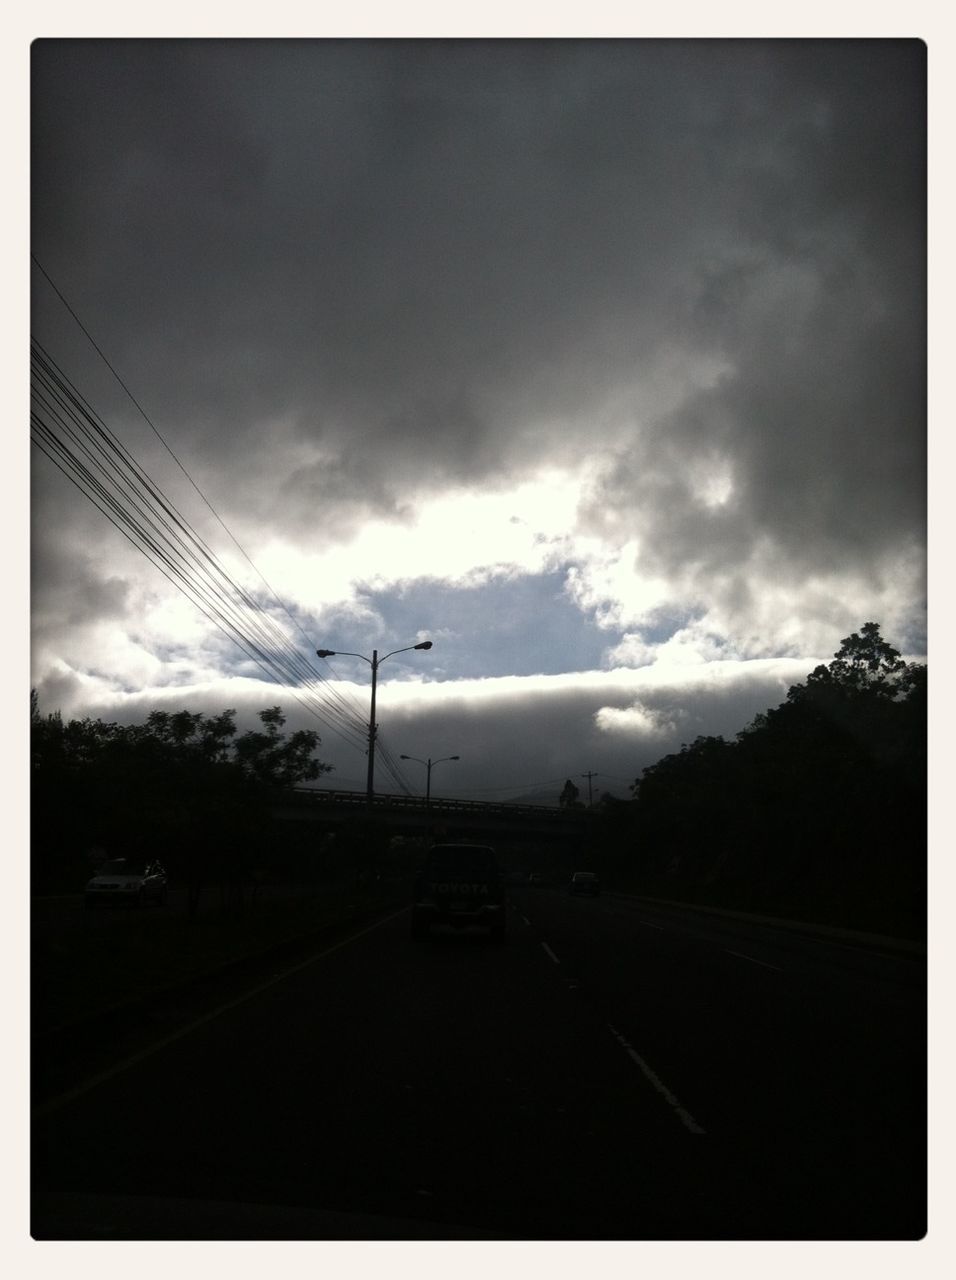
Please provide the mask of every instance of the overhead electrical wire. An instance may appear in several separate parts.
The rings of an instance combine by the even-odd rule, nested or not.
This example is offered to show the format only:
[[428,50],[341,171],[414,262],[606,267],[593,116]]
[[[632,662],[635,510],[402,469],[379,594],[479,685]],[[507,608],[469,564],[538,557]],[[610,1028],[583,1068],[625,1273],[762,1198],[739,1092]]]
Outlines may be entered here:
[[[123,535],[196,605],[267,677],[291,686],[290,692],[318,719],[357,750],[367,750],[367,731],[354,696],[344,696],[294,647],[262,604],[232,578],[219,559],[111,431],[38,341],[31,339],[32,400],[31,419],[34,443]],[[385,770],[407,794],[411,791],[386,746],[376,739]],[[137,403],[52,281],[52,286],[135,405]],[[263,582],[311,648],[311,643],[299,624],[260,573]],[[155,432],[207,504],[213,510],[161,436]]]
[[459,789],[461,794],[466,794],[499,793],[509,791],[529,791],[549,785],[558,785],[566,781],[566,774],[562,777],[527,783],[513,784],[509,786]]
[[31,259],[55,293],[107,368],[122,388],[143,419],[169,454],[218,523],[242,555],[267,587],[307,643],[311,645],[309,638],[231,532],[183,464],[146,413],[122,378],[92,336],[69,302],[37,258],[31,252]]
[[[183,591],[270,678],[295,686],[316,687],[319,681],[266,612],[234,582],[177,511],[68,383],[39,344],[35,344],[32,418],[35,443],[151,562]],[[293,688],[294,696],[354,745],[361,743],[361,727],[306,692],[300,698]]]
[[[278,676],[283,683],[315,685],[317,678],[269,616],[242,588],[235,584],[205,545],[74,391],[37,343],[34,352],[34,430],[37,443],[117,527],[224,632],[271,678]],[[324,704],[321,718],[337,722],[329,727],[342,731],[353,746],[362,742],[362,727]],[[304,703],[314,712],[319,709],[307,696]]]

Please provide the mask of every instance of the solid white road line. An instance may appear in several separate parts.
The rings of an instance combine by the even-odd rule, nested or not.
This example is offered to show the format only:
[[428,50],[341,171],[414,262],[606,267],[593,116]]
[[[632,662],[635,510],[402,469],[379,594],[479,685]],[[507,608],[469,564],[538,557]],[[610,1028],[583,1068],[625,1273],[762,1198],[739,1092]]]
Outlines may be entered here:
[[541,942],[541,945],[546,952],[555,964],[560,964],[560,961],[551,948],[545,942]]
[[675,1111],[682,1123],[689,1132],[702,1135],[706,1132],[680,1103],[673,1093],[667,1088],[656,1074],[633,1048],[621,1033],[616,1030],[611,1024],[607,1024],[612,1034],[649,1081]]
[[780,967],[763,961],[748,955],[727,949],[723,952],[757,965],[777,971],[782,971]]
[[93,1089],[98,1085],[116,1076],[225,1013],[296,973],[306,968],[388,922],[407,912],[408,908],[404,907],[304,961],[249,989],[242,994],[156,1041],[147,1047],[33,1109],[33,1114],[38,1117],[51,1113]]

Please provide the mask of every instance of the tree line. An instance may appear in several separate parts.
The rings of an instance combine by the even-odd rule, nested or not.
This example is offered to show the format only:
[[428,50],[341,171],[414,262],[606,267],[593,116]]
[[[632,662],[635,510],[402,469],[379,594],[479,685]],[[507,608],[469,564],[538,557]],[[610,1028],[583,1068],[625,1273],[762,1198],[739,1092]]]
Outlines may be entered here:
[[263,858],[292,854],[289,840],[273,841],[272,802],[282,789],[318,778],[331,768],[315,758],[320,736],[310,729],[284,733],[285,716],[277,705],[257,713],[261,727],[238,734],[233,708],[208,717],[202,713],[153,711],[143,724],[122,725],[89,718],[65,721],[58,712],[42,715],[35,690],[31,694],[31,837],[34,892],[79,891],[99,857],[158,858],[171,874],[197,891],[207,882],[241,885],[260,870]]
[[832,662],[817,667],[804,682],[791,687],[783,704],[759,715],[730,742],[719,736],[700,736],[642,771],[627,802],[603,798],[595,855],[618,880],[661,896],[712,902],[748,909],[786,910],[792,916],[917,935],[924,931],[927,872],[927,669],[906,661],[882,637],[878,623],[870,622],[843,641]]

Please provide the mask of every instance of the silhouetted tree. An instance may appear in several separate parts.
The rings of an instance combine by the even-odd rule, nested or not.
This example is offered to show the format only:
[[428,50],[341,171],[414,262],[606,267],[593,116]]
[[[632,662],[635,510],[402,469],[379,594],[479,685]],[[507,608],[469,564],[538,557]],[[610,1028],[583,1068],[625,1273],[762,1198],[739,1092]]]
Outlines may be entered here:
[[286,739],[279,731],[286,721],[279,707],[275,706],[258,714],[264,726],[264,732],[250,731],[242,735],[235,744],[235,759],[245,775],[261,785],[271,788],[285,788],[300,782],[315,780],[330,768],[314,759],[313,754],[319,743],[319,734],[310,730],[299,730]]
[[570,778],[566,781],[559,797],[559,805],[564,808],[579,807],[579,789]]
[[330,768],[313,758],[320,739],[314,731],[302,730],[285,737],[281,731],[285,721],[278,706],[259,712],[264,731],[251,731],[236,738],[235,710],[229,709],[216,716],[188,712],[152,712],[144,724],[126,726],[89,719],[64,723],[58,714],[43,717],[31,695],[33,837],[35,879],[81,884],[85,852],[92,844],[119,853],[152,853],[189,881],[197,894],[203,882],[241,883],[266,841],[265,833],[271,823],[270,802],[277,791],[317,777]]
[[646,768],[634,788],[635,800],[628,815],[633,867],[644,878],[668,878],[690,897],[704,887],[741,905],[760,902],[848,920],[882,917],[910,930],[919,929],[925,904],[926,667],[905,662],[872,621],[844,640],[830,664],[817,667],[804,682],[791,688],[783,705],[760,714],[728,744],[718,738],[702,738]]
[[797,700],[808,695],[807,691],[836,688],[845,695],[853,693],[867,697],[896,699],[908,693],[910,669],[897,651],[882,638],[878,623],[868,622],[857,632],[844,639],[832,662],[826,666],[819,666],[808,676],[806,685],[796,685],[788,692],[788,700]]
[[722,863],[731,834],[729,820],[732,815],[731,777],[728,756],[731,749],[722,737],[699,736],[691,745],[682,745],[679,753],[671,754],[644,770],[637,788],[638,811],[641,817],[642,833],[656,853],[655,866],[660,871],[706,878]]

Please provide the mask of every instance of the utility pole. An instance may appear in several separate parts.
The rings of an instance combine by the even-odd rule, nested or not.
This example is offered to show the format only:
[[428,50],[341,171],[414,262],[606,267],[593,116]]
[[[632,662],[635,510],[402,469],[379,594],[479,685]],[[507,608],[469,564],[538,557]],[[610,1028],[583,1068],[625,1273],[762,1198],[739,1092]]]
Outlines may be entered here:
[[599,774],[595,772],[589,771],[580,775],[588,779],[589,792],[588,807],[592,807],[592,788],[591,779]]
[[370,809],[374,803],[374,753],[377,730],[376,717],[376,695],[378,660],[378,649],[373,649],[371,664],[371,699],[368,744],[367,791],[367,803]]

